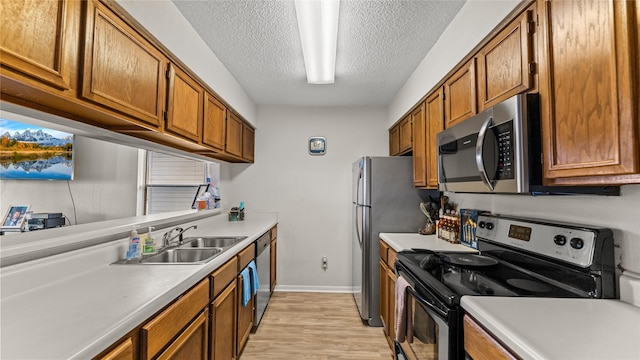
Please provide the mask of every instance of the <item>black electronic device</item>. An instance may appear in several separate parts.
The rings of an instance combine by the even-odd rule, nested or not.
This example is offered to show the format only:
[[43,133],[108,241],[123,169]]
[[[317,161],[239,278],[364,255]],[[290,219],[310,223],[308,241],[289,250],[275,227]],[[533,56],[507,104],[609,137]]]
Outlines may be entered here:
[[28,221],[28,227],[29,231],[32,231],[46,229],[65,226],[65,222],[66,220],[62,213],[41,213],[37,214],[32,214],[32,217]]

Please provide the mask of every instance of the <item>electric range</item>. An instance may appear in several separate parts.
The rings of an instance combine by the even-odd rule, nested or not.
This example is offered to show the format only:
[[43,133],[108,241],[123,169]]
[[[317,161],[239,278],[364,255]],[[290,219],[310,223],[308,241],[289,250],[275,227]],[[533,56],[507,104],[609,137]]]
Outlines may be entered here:
[[463,311],[460,307],[461,296],[488,296],[574,298],[616,298],[616,290],[613,234],[610,229],[524,218],[485,214],[479,216],[476,233],[478,240],[478,254],[447,252],[436,252],[425,249],[414,249],[399,252],[395,266],[401,285],[405,280],[407,285],[405,301],[406,321],[396,348],[397,359],[464,359],[462,324]]

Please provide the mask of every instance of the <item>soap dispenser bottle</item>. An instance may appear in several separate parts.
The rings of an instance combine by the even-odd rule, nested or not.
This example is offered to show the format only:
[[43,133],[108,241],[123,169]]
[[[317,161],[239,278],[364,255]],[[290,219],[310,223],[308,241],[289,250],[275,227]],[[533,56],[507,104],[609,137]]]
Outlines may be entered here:
[[129,260],[136,259],[140,257],[140,253],[141,249],[140,244],[140,238],[136,230],[137,229],[132,229],[130,237],[130,241],[128,250],[126,254],[126,259]]
[[148,227],[148,232],[144,238],[143,245],[143,249],[142,253],[143,255],[156,253],[156,245],[155,240],[152,235],[152,231],[155,227]]

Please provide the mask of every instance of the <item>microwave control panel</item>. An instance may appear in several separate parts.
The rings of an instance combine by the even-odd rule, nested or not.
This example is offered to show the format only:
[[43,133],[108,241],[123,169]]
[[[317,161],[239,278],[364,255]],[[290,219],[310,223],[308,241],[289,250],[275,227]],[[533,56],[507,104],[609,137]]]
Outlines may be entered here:
[[496,176],[497,180],[506,179],[514,179],[515,174],[514,169],[514,157],[513,134],[513,121],[509,121],[495,126],[491,128],[495,134],[498,148],[498,164]]

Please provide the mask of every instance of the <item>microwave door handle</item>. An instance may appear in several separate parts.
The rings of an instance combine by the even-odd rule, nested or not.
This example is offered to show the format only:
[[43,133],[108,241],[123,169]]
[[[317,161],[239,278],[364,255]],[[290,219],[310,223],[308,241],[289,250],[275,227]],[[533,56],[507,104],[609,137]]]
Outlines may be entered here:
[[489,188],[490,191],[494,191],[494,186],[492,182],[489,178],[486,171],[484,164],[483,154],[483,150],[485,138],[488,129],[492,122],[492,117],[489,117],[483,124],[479,132],[477,141],[476,146],[476,162],[477,168],[480,173],[481,179],[485,185]]

